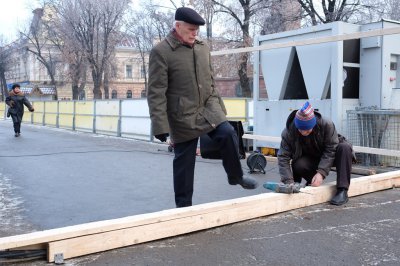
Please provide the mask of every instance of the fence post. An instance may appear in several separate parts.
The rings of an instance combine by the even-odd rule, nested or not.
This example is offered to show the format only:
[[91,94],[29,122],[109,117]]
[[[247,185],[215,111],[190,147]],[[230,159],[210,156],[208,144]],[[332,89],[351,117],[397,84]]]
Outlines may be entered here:
[[76,128],[76,100],[73,100],[73,117],[72,126],[72,130],[74,130],[75,132]]
[[118,120],[117,133],[117,137],[121,137],[122,133],[121,135],[121,129],[122,117],[121,119],[122,113],[122,101],[120,98],[119,103],[119,113]]
[[43,108],[42,121],[42,125],[45,126],[46,125],[45,120],[46,115],[45,117],[46,111],[46,101],[43,101]]
[[93,133],[96,133],[96,110],[97,100],[92,100],[94,101],[93,108]]
[[245,119],[247,123],[248,126],[247,125],[247,129],[243,130],[245,131],[248,131],[248,127],[249,127],[250,123],[249,118],[249,100],[247,97],[245,100]]
[[[30,116],[31,122],[30,120],[31,124],[35,124],[33,122],[34,119],[33,114],[34,116],[34,112],[30,112]],[[32,104],[32,107],[34,104],[33,100],[31,104]],[[23,107],[24,109],[24,106]]]
[[59,100],[57,100],[57,107],[56,122],[56,128],[59,128],[59,111],[60,113],[59,108]]

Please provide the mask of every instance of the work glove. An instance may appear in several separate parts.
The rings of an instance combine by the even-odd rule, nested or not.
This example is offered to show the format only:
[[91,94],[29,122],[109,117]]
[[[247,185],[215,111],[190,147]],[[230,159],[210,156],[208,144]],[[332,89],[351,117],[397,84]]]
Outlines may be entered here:
[[168,133],[162,133],[164,134],[155,135],[155,138],[161,141],[162,142],[166,142],[167,138],[169,135]]

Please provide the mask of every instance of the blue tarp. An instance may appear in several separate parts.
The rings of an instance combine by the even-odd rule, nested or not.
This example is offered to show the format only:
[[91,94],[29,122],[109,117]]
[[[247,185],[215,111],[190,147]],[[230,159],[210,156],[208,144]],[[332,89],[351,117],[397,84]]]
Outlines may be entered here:
[[8,89],[11,90],[13,85],[15,84],[19,84],[21,87],[24,86],[31,84],[29,83],[31,82],[17,82],[15,83],[8,83],[7,86]]

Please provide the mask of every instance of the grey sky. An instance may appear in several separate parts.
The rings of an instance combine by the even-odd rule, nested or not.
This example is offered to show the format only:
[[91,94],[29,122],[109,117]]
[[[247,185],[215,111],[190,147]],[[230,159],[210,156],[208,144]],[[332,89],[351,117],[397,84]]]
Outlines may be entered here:
[[3,35],[6,39],[10,41],[16,39],[17,35],[18,29],[25,27],[32,15],[32,10],[38,6],[36,0],[32,1],[33,0],[0,0],[0,35]]

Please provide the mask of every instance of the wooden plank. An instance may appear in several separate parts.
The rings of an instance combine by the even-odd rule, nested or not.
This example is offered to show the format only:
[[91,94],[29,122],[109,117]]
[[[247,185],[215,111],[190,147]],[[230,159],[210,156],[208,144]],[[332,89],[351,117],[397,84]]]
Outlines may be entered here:
[[400,152],[399,150],[395,150],[383,149],[367,147],[359,146],[353,146],[353,150],[356,152],[360,153],[364,153],[380,155],[398,157],[400,157]]
[[[353,146],[354,153],[355,152],[360,153],[364,153],[382,155],[387,156],[400,157],[400,151],[398,150],[383,149],[367,147],[359,146]],[[262,141],[266,141],[276,143],[280,143],[281,139],[281,137],[277,137],[269,136],[258,135],[244,134],[242,138]]]
[[[285,211],[326,202],[332,197],[335,187],[334,182],[317,188],[308,187],[303,190],[309,194],[302,193],[293,195],[288,195],[272,193],[265,193],[249,197],[197,205],[186,208],[174,209],[117,219],[96,222],[15,236],[0,238],[0,250],[10,249],[48,243],[49,262],[54,260],[54,254],[63,253],[64,258],[69,258],[106,250],[182,234],[246,220]],[[367,177],[353,179],[348,196],[353,196],[390,188],[394,186],[400,187],[400,170]]]
[[[363,168],[352,166],[352,170],[351,172],[352,174],[363,175],[375,175],[376,173],[376,169]],[[336,167],[332,167],[331,170],[337,172],[337,171]]]
[[[174,215],[169,219],[164,219],[160,222],[147,224],[105,232],[93,235],[86,235],[79,237],[57,241],[49,243],[48,258],[49,262],[53,262],[55,254],[63,253],[64,258],[70,258],[112,249],[193,232],[273,214],[322,203],[331,199],[335,192],[335,181],[326,185],[319,187],[308,187],[303,190],[305,193],[294,194],[290,195],[274,193],[266,193],[253,196],[214,203],[210,203],[184,208],[184,209],[191,214],[177,219]],[[391,188],[395,186],[400,186],[400,171],[353,179],[349,192],[349,197]]]
[[[0,250],[13,249],[20,247],[35,245],[43,243],[85,235],[93,234],[120,229],[126,227],[139,226],[145,224],[161,222],[165,219],[170,219],[173,217],[176,219],[190,215],[191,211],[181,209],[173,209],[157,212],[144,214],[109,220],[88,223],[43,231],[39,231],[25,234],[0,238]],[[215,207],[219,207],[217,203]],[[200,212],[201,210],[195,210]]]
[[247,139],[257,140],[262,141],[266,141],[270,142],[279,143],[281,142],[281,137],[266,136],[262,135],[244,134],[242,137],[242,138]]
[[[357,167],[353,165],[351,173],[353,174],[362,175],[373,175],[377,174],[377,170],[373,168],[367,168]],[[268,156],[264,155],[267,161],[273,162],[277,162],[278,160],[278,158],[273,156]],[[332,171],[336,171],[337,170],[336,167],[332,167],[331,169]],[[247,157],[252,153],[246,153],[246,157]],[[387,172],[389,171],[385,171],[383,172]],[[382,171],[381,173],[383,173]]]
[[251,52],[281,48],[309,45],[323,43],[334,42],[355,39],[385,35],[400,34],[400,27],[392,27],[394,28],[379,29],[353,33],[344,34],[332,36],[321,37],[317,38],[313,38],[302,40],[281,42],[281,43],[264,44],[259,46],[231,49],[216,51],[212,51],[210,55],[215,56],[229,54],[243,53],[247,52]]

